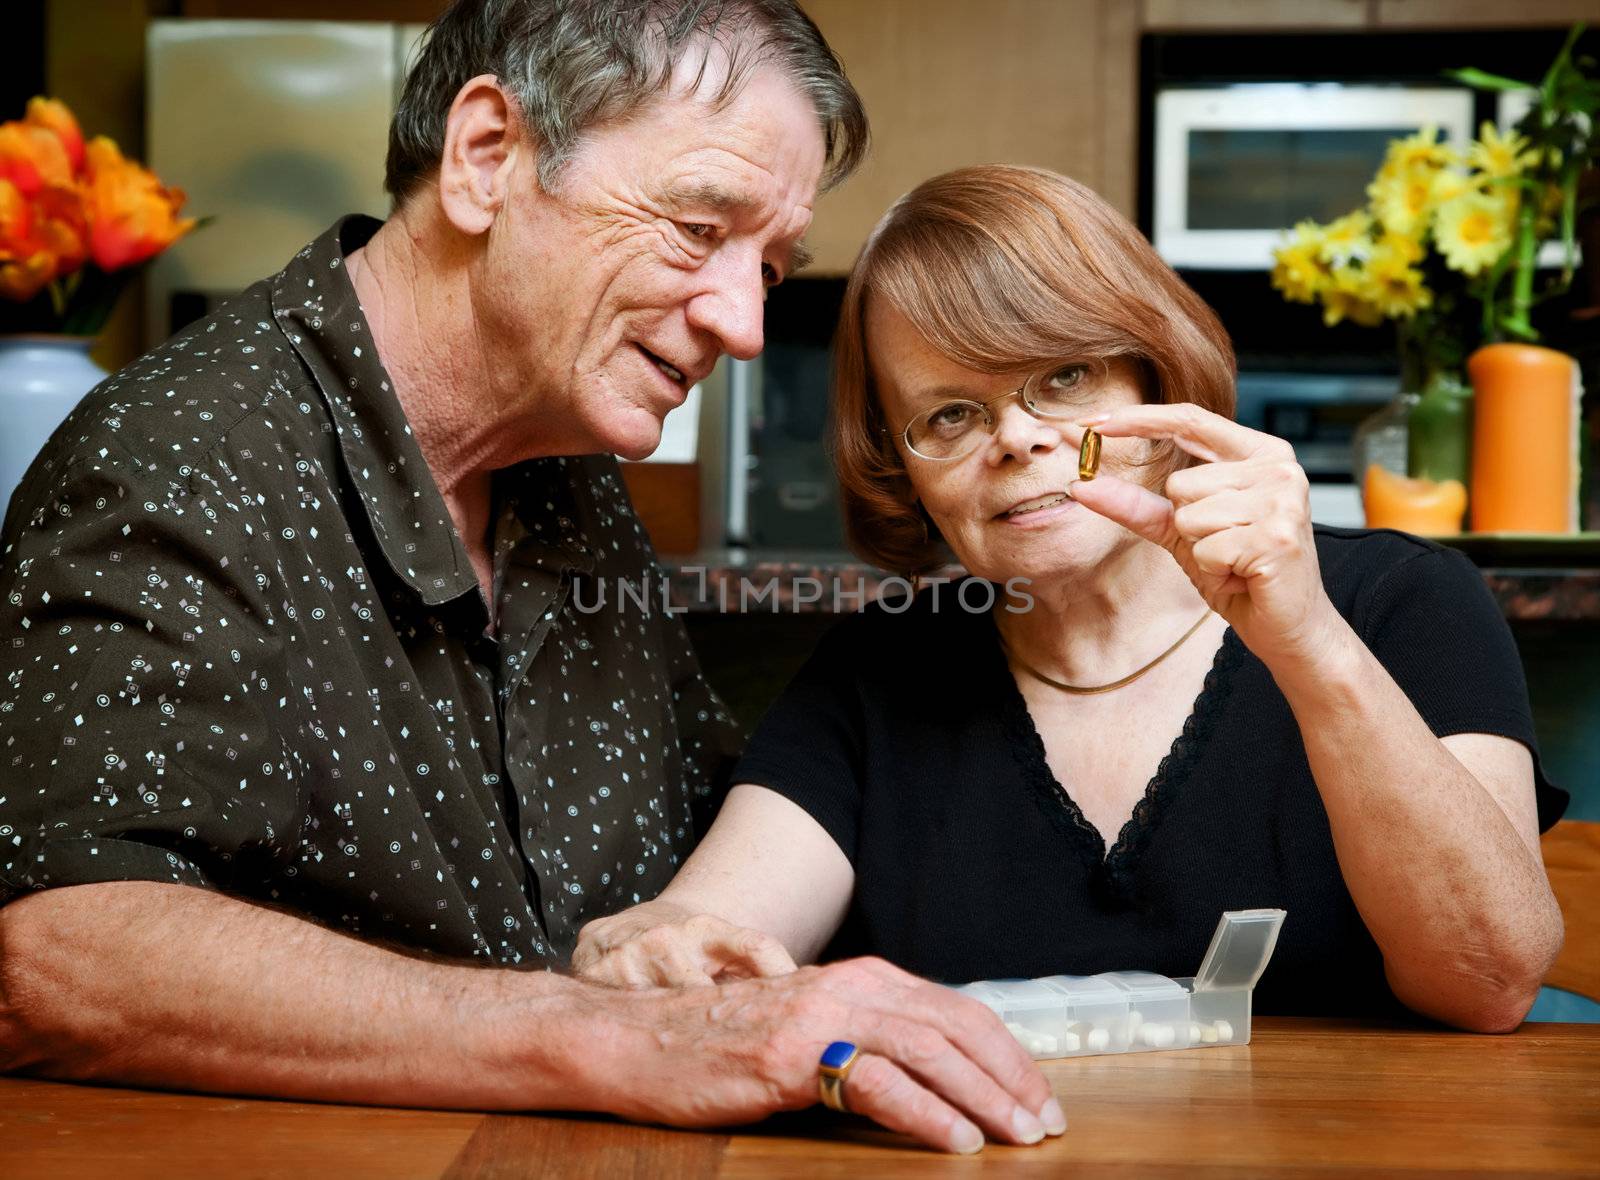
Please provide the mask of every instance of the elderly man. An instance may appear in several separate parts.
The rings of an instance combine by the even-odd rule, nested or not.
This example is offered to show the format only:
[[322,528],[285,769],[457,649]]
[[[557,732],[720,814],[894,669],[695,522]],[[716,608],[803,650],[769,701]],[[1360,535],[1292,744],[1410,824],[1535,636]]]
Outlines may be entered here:
[[762,293],[797,266],[815,192],[859,160],[867,130],[858,100],[813,24],[788,0],[479,0],[456,4],[437,21],[393,121],[388,180],[398,206],[387,224],[347,217],[271,277],[102,384],[56,434],[17,493],[5,528],[0,713],[0,1067],[55,1077],[341,1101],[493,1108],[589,1109],[685,1125],[732,1123],[815,1102],[836,1039],[859,1047],[836,1102],[943,1149],[976,1151],[985,1136],[1028,1143],[1065,1126],[1044,1080],[986,1010],[879,962],[862,961],[712,987],[625,993],[557,974],[583,921],[656,894],[684,854],[735,735],[673,618],[574,610],[575,583],[641,576],[655,560],[621,489],[613,455],[648,455],[668,414],[723,353],[750,358],[762,347]]

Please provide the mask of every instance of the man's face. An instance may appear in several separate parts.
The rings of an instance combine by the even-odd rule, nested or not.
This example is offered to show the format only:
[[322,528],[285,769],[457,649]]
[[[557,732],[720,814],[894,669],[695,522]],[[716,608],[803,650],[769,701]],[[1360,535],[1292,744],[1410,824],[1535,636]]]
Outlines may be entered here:
[[[764,291],[796,266],[826,157],[822,132],[812,104],[775,68],[755,69],[735,99],[717,110],[682,78],[630,119],[588,134],[549,194],[538,187],[533,146],[517,147],[507,198],[492,227],[472,291],[497,401],[539,406],[540,421],[529,426],[570,453],[610,451],[626,458],[642,458],[658,446],[663,416],[683,402],[691,385],[707,376],[722,352],[747,360],[762,350]],[[716,92],[716,54],[699,93]]]

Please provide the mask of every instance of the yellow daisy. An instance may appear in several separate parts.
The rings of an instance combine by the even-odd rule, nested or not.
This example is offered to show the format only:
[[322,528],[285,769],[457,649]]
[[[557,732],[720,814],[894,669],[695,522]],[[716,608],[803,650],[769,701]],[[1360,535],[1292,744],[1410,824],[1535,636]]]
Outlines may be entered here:
[[[1424,285],[1422,272],[1409,264],[1407,252],[1380,245],[1365,267],[1365,283],[1361,294],[1387,318],[1400,319],[1411,318],[1419,310],[1432,305],[1433,293]],[[1409,243],[1409,239],[1401,238],[1401,242]]]
[[1418,167],[1440,168],[1457,162],[1454,151],[1448,145],[1437,142],[1437,127],[1430,124],[1422,128],[1414,135],[1391,141],[1389,145],[1383,167],[1398,172],[1409,172]]
[[1272,286],[1291,302],[1314,303],[1319,293],[1330,282],[1330,269],[1320,258],[1323,236],[1323,229],[1312,221],[1306,220],[1297,224],[1290,239],[1274,250],[1275,263],[1271,276]]
[[1434,206],[1434,185],[1438,173],[1432,167],[1418,166],[1404,169],[1382,170],[1367,190],[1374,212],[1386,230],[1409,235],[1419,235],[1425,230]]
[[1520,175],[1525,168],[1536,165],[1540,153],[1529,149],[1529,140],[1513,132],[1503,137],[1492,122],[1484,121],[1481,126],[1479,139],[1473,143],[1468,153],[1468,163],[1489,178],[1496,179]]
[[1324,309],[1323,316],[1325,325],[1331,327],[1346,319],[1363,326],[1375,326],[1383,321],[1383,313],[1364,296],[1364,277],[1359,270],[1352,268],[1336,272],[1333,281],[1321,294]]
[[1450,267],[1466,275],[1476,275],[1496,262],[1511,245],[1516,204],[1515,200],[1474,190],[1464,193],[1441,206],[1437,212],[1434,224],[1434,241]]
[[1373,218],[1364,210],[1358,210],[1332,221],[1323,231],[1319,255],[1322,261],[1336,268],[1347,265],[1353,260],[1364,259],[1370,252],[1372,241]]

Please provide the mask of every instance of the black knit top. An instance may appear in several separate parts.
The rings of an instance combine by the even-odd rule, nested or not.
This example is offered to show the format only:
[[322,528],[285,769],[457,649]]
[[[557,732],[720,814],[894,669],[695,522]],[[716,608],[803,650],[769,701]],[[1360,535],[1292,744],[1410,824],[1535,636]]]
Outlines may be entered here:
[[[1044,746],[1000,649],[992,613],[962,610],[953,587],[943,587],[938,611],[926,591],[898,612],[878,603],[834,628],[761,723],[732,781],[763,785],[795,801],[829,832],[854,865],[857,886],[847,920],[826,956],[871,953],[944,982],[1142,968],[1177,977],[1195,972],[1222,911],[1277,906],[1289,913],[1274,957],[1256,992],[1257,1012],[1354,1015],[1395,1010],[1378,951],[1342,880],[1327,819],[1295,719],[1266,667],[1228,630],[1191,714],[1110,851],[1046,764]],[[1524,678],[1512,637],[1480,574],[1458,553],[1403,534],[1318,527],[1316,538],[1326,592],[1439,736],[1478,731],[1514,738],[1534,752],[1541,829],[1555,822],[1567,801],[1540,768]],[[981,606],[988,596],[969,586],[963,600]]]

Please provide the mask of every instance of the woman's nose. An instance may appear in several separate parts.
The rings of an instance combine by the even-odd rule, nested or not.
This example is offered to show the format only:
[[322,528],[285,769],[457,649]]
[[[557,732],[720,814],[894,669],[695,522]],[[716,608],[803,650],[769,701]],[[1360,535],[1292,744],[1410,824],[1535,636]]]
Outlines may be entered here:
[[996,463],[1008,458],[1025,463],[1049,453],[1063,444],[1065,422],[1056,423],[1034,416],[1022,406],[1019,399],[1010,399],[990,411],[996,415],[990,447],[990,461]]

